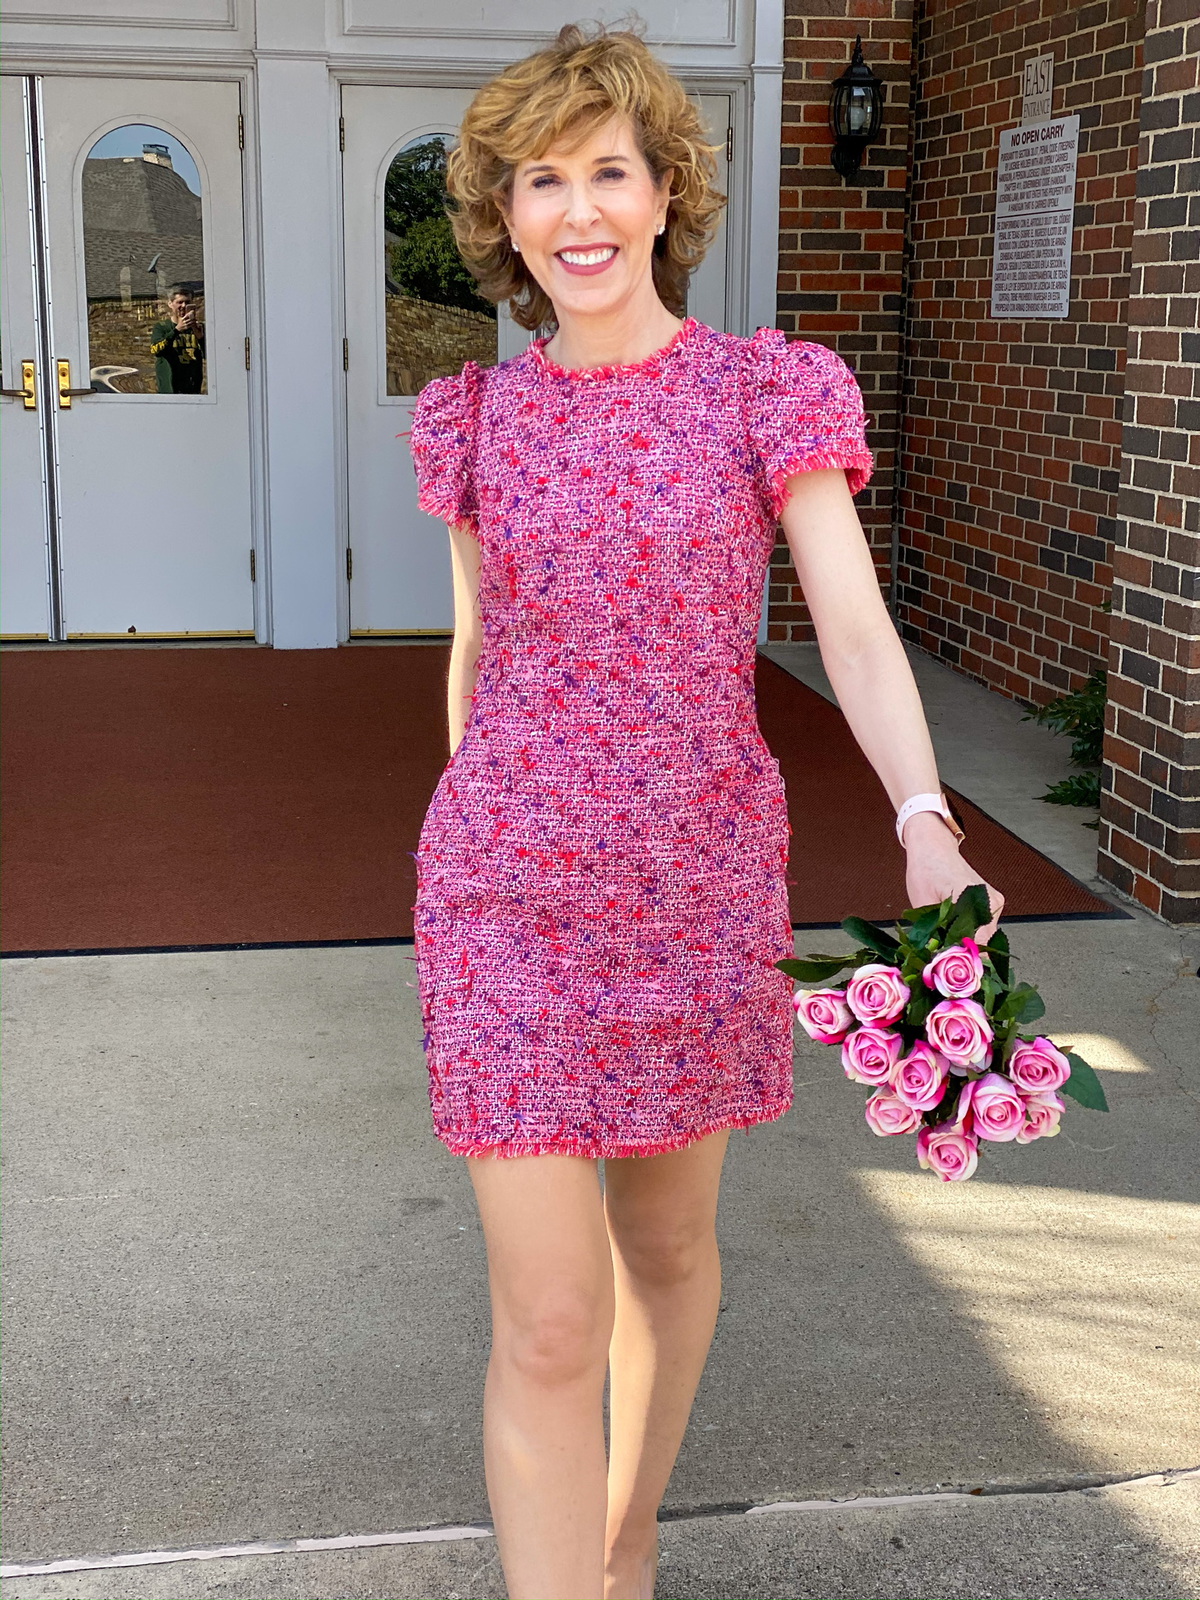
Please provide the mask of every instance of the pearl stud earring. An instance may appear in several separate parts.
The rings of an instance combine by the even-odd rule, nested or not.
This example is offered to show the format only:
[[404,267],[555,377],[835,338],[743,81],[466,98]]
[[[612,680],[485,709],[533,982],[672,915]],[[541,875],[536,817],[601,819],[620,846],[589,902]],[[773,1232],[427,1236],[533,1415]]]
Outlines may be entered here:
[[656,230],[656,235],[662,235],[665,230],[665,223],[660,223]]
[[516,253],[520,253],[520,247],[515,240],[511,241],[513,251]]

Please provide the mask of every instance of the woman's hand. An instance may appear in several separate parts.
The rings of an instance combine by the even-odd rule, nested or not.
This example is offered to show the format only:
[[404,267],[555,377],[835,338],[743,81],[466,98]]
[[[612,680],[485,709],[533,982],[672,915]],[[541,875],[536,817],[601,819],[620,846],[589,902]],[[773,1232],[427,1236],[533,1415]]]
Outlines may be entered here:
[[972,869],[962,856],[958,842],[937,813],[924,812],[913,815],[904,826],[904,845],[907,856],[906,885],[910,907],[937,904],[945,899],[956,900],[963,889],[974,883],[984,883],[988,893],[993,920],[980,928],[974,936],[979,945],[985,945],[997,930],[1004,903],[1004,896]]

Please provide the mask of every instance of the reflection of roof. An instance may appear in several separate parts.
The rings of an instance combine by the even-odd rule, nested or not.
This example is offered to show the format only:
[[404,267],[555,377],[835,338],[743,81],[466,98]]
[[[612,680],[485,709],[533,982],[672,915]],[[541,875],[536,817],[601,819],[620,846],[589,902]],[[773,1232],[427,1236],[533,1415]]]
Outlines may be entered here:
[[[155,234],[89,227],[84,235],[88,300],[121,298],[123,291],[121,269],[128,266],[128,292],[135,300],[158,295],[159,272],[166,285],[183,282],[195,292],[202,291],[204,274],[202,240],[198,233],[186,236]],[[156,255],[159,259],[155,272],[145,270]]]
[[201,202],[178,173],[160,164],[135,158],[91,158],[84,164],[82,197],[85,224],[136,232],[199,233],[201,229]]
[[[83,170],[83,209],[87,291],[89,299],[122,297],[121,268],[129,267],[127,292],[135,298],[156,295],[160,281],[183,281],[200,288],[203,281],[201,203],[179,174],[162,165],[137,159],[105,158],[87,160]],[[154,273],[146,270],[157,255],[159,259]]]

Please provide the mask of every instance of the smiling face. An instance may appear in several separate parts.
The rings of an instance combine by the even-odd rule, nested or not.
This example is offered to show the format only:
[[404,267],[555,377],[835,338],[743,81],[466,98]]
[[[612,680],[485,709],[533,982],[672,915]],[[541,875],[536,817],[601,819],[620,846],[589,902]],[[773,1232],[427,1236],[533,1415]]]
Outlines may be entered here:
[[521,161],[515,170],[507,222],[529,272],[553,302],[559,323],[573,316],[606,316],[623,308],[657,301],[650,267],[657,228],[666,221],[671,172],[657,185],[639,150],[629,120],[615,117],[571,151],[558,142],[540,156]]

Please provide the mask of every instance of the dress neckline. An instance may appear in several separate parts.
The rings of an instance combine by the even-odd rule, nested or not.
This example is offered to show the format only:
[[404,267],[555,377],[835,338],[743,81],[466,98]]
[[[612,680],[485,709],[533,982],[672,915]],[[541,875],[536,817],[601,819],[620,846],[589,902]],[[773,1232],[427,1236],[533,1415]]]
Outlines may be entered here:
[[664,361],[675,354],[690,342],[700,325],[696,317],[688,316],[666,345],[639,361],[627,363],[617,363],[588,368],[565,368],[557,363],[545,353],[545,346],[553,335],[546,335],[532,341],[528,348],[535,365],[549,376],[574,382],[587,382],[605,379],[655,374],[659,372]]

